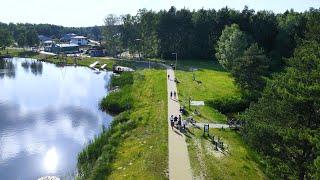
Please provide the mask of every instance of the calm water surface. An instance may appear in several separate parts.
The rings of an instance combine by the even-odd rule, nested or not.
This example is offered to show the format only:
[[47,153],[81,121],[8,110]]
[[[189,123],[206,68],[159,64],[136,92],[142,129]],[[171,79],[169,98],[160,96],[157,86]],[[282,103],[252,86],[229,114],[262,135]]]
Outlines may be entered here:
[[106,84],[108,83],[111,73],[109,72],[102,72],[98,74],[88,68],[82,67],[57,67],[52,64],[39,62],[31,59],[17,58],[12,59],[0,60],[0,179],[36,179],[42,176],[51,175],[56,175],[60,177],[70,176],[75,171],[77,159],[77,155],[94,136],[100,133],[102,129],[102,125],[108,126],[112,117],[100,111],[98,107],[99,100],[107,94]]

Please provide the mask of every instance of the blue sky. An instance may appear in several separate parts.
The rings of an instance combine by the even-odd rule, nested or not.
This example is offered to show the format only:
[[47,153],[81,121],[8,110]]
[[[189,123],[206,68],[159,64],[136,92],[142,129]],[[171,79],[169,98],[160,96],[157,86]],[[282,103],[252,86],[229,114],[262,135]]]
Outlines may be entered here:
[[0,0],[1,5],[0,12],[0,22],[9,23],[7,22],[38,23],[47,23],[68,26],[84,26],[103,25],[103,19],[108,14],[115,14],[119,15],[128,13],[132,14],[136,14],[137,10],[143,8],[155,10],[168,9],[173,5],[179,9],[184,7],[190,9],[190,10],[203,8],[206,9],[219,9],[226,6],[238,10],[242,10],[245,5],[248,5],[250,9],[261,10],[272,10],[275,12],[281,12],[292,8],[297,11],[305,11],[311,7],[318,8],[320,7],[320,0]]

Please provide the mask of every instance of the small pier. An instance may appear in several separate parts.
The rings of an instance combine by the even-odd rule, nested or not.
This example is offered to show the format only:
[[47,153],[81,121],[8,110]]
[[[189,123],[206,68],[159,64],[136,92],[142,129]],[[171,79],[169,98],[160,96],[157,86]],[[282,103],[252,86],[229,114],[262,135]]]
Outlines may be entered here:
[[101,62],[97,61],[89,65],[90,68],[96,68],[94,67],[100,63]]

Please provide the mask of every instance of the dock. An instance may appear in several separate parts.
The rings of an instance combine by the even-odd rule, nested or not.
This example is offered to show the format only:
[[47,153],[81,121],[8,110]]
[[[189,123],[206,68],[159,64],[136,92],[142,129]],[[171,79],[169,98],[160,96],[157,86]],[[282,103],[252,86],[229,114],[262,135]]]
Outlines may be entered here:
[[104,69],[105,69],[107,65],[105,64],[104,64],[99,68]]
[[90,68],[93,68],[101,62],[97,61],[89,65]]

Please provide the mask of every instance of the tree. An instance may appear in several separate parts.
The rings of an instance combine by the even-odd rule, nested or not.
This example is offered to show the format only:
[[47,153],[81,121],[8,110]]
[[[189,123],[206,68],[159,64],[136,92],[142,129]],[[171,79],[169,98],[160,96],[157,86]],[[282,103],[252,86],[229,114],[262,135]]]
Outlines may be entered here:
[[120,36],[121,36],[119,28],[120,22],[120,18],[112,14],[109,14],[105,19],[105,23],[104,34],[105,46],[108,54],[115,56],[120,52],[121,45],[120,42]]
[[311,41],[306,41],[295,50],[294,57],[289,59],[289,66],[285,72],[276,75],[268,82],[261,99],[256,104],[252,105],[241,117],[246,122],[242,132],[246,141],[264,155],[267,163],[267,171],[270,176],[274,178],[289,179],[317,179],[319,172],[320,146],[320,55],[320,46],[319,42]]
[[146,57],[158,57],[159,51],[158,44],[157,25],[158,27],[159,18],[158,14],[152,11],[148,11],[144,9],[139,11],[139,16],[140,22],[139,26],[140,34],[142,41],[142,51]]
[[223,30],[216,47],[216,57],[221,65],[226,69],[231,70],[235,59],[241,57],[248,46],[249,45],[247,35],[241,31],[238,25],[237,24],[233,24],[230,26],[226,26],[224,30]]
[[277,21],[276,17],[273,12],[269,11],[258,11],[255,15],[251,17],[250,21],[251,27],[249,31],[249,34],[253,37],[254,41],[268,53],[273,49],[274,43],[278,30],[277,25]]
[[282,69],[285,65],[285,58],[288,58],[292,56],[298,42],[300,38],[303,38],[306,25],[306,21],[304,17],[299,13],[295,12],[291,10],[277,16],[278,28],[278,33],[276,37],[274,47],[270,54],[272,58],[271,70],[276,71],[282,70]]
[[306,38],[315,40],[319,42],[320,42],[320,32],[319,34],[320,28],[320,7],[319,9],[315,9],[311,8],[306,14],[307,20],[307,27]]
[[37,32],[33,29],[28,29],[26,33],[26,45],[28,45],[30,47],[35,46],[39,44],[39,40]]
[[257,43],[253,43],[244,53],[243,56],[236,58],[231,68],[231,72],[234,77],[236,82],[242,89],[247,90],[251,93],[253,94],[257,94],[262,91],[265,85],[264,76],[268,75],[269,60],[265,55],[263,51],[263,50],[258,47]]
[[120,40],[121,38],[122,47],[128,50],[132,53],[134,53],[141,50],[141,42],[136,41],[137,39],[141,39],[139,34],[138,23],[138,17],[128,14],[123,16],[122,15],[122,20],[123,24],[121,26],[121,35]]
[[0,49],[4,49],[12,43],[12,36],[8,30],[4,28],[0,28]]

